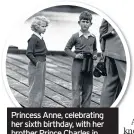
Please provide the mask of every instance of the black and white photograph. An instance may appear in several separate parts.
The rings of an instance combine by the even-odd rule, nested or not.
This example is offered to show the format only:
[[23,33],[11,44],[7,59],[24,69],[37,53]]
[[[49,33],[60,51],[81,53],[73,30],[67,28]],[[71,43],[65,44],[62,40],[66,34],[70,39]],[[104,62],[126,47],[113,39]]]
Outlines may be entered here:
[[27,19],[22,27],[9,37],[7,41],[8,47],[6,58],[6,74],[9,87],[14,97],[21,107],[59,107],[64,108],[75,107],[79,108],[100,107],[111,107],[120,95],[125,81],[127,70],[126,72],[127,62],[126,53],[122,42],[118,33],[111,23],[102,16],[90,9],[73,5],[60,5],[44,9],[34,14]]

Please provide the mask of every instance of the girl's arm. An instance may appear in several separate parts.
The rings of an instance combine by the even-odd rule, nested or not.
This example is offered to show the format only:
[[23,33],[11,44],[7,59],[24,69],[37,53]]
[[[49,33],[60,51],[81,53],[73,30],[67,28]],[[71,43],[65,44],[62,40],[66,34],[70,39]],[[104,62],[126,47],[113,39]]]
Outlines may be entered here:
[[26,53],[26,56],[30,59],[32,63],[36,66],[37,60],[34,55],[35,45],[37,42],[38,41],[34,38],[30,38],[28,41],[28,45]]

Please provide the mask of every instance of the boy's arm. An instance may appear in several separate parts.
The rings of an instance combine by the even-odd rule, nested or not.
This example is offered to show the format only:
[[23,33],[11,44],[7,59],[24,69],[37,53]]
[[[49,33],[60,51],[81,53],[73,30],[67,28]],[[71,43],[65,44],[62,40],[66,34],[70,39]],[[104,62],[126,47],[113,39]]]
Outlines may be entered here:
[[93,59],[95,59],[96,61],[97,57],[97,47],[96,43],[97,45],[96,40],[96,36],[95,39],[93,46]]
[[65,50],[65,53],[70,56],[74,58],[75,58],[76,54],[73,52],[71,50],[75,43],[75,37],[73,35],[69,40],[64,50]]
[[34,56],[33,53],[34,55],[35,43],[38,41],[34,38],[30,38],[28,41],[28,45],[26,53],[26,56],[30,59],[32,63],[36,66],[37,60]]

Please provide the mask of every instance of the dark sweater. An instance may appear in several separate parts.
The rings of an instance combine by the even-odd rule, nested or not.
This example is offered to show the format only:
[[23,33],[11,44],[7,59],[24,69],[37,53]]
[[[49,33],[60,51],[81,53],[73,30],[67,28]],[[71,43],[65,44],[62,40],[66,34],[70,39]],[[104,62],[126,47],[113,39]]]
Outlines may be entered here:
[[[75,57],[77,53],[85,52],[89,52],[94,55],[95,54],[97,54],[96,42],[96,38],[95,37],[90,35],[87,40],[83,35],[79,37],[79,32],[78,32],[74,34],[73,34],[71,38],[69,40],[65,48],[65,52],[70,56],[74,58],[75,58]],[[75,47],[75,51],[73,52],[70,50],[74,47]]]
[[39,38],[39,37],[34,34],[33,33],[31,37],[28,41],[28,46],[26,52],[27,57],[28,57],[33,64],[36,65],[37,62],[40,61],[45,61],[46,60],[46,56],[47,50],[44,40]]

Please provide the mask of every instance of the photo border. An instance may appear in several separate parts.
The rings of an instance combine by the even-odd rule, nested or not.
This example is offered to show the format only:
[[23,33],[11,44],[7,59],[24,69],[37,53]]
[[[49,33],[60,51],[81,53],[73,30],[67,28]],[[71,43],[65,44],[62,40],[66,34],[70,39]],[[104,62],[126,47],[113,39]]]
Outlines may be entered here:
[[[34,15],[36,13],[47,8],[53,7],[56,6],[73,5],[74,6],[82,7],[89,10],[93,11],[108,21],[117,32],[121,40],[122,41],[126,56],[127,66],[126,71],[126,75],[124,83],[121,91],[118,97],[112,105],[111,107],[117,107],[123,98],[125,93],[126,92],[129,81],[130,75],[130,69],[131,71],[130,64],[130,60],[131,62],[130,55],[130,51],[129,51],[127,43],[124,36],[123,35],[121,31],[110,17],[104,13],[100,10],[96,8],[95,7],[90,5],[83,2],[71,1],[63,1],[65,2],[61,1],[57,2],[57,1],[54,2],[49,4],[49,7],[46,3],[45,5],[45,1],[44,2],[41,6],[36,9],[33,9],[35,10],[34,13],[35,11]],[[3,49],[2,60],[2,75],[4,84],[7,92],[10,98],[14,104],[15,106],[20,107],[21,107],[21,106],[16,99],[11,90],[9,86],[6,74],[6,59],[8,47],[8,44],[4,43],[6,44],[4,50]],[[24,18],[26,19],[23,21],[23,25],[27,19],[34,14],[33,13],[30,13],[32,12],[28,13]],[[31,11],[33,12],[33,10]],[[32,14],[30,15],[28,14]]]

